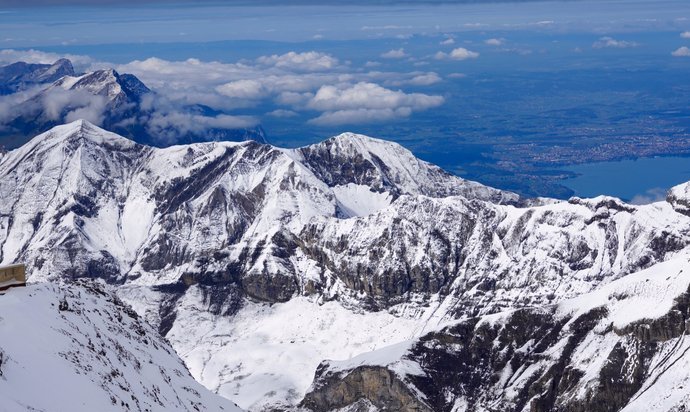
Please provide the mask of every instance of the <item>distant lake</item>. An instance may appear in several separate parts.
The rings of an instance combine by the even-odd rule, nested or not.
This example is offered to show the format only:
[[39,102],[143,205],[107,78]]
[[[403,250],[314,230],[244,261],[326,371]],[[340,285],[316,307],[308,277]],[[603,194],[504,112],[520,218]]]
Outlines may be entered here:
[[690,180],[690,157],[655,157],[630,160],[591,163],[572,166],[565,168],[578,174],[579,176],[562,181],[562,184],[575,191],[576,196],[583,197],[591,197],[603,194],[618,197],[625,200],[637,203],[643,203],[661,199],[669,188],[676,185]]

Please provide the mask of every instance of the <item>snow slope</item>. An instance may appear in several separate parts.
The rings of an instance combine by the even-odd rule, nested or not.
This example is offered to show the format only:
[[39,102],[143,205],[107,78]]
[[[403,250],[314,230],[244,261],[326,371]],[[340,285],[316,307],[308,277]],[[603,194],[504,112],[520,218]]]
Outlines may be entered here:
[[[194,380],[168,343],[100,283],[93,282],[80,282],[75,284],[63,285],[37,283],[24,288],[14,288],[0,294],[0,412],[51,411],[241,411],[233,403],[210,392]],[[59,310],[61,301],[68,302],[66,310]]]

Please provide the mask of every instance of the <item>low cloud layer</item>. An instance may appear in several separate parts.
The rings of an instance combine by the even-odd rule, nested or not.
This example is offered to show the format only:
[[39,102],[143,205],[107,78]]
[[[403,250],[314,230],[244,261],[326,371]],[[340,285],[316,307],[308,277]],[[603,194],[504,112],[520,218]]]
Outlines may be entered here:
[[409,56],[408,55],[407,52],[406,54],[403,48],[399,48],[401,49],[396,49],[390,50],[380,55],[381,58],[390,59],[401,59]]
[[478,58],[480,54],[477,52],[471,51],[465,48],[462,47],[453,49],[450,53],[440,52],[436,53],[435,58],[438,60],[444,60],[448,59],[453,60],[461,60],[474,59]]
[[504,44],[505,40],[506,39],[498,38],[491,38],[486,40],[483,42],[487,45],[494,46],[500,46]]
[[282,55],[261,56],[256,60],[262,64],[275,67],[303,71],[321,71],[333,69],[339,64],[338,59],[328,54],[313,51],[298,53],[292,51]]
[[[366,70],[381,65],[374,63],[356,68],[332,55],[315,51],[293,52],[263,56],[234,63],[206,62],[196,59],[170,61],[154,57],[114,66],[118,73],[133,73],[155,92],[142,98],[139,109],[144,113],[120,121],[118,125],[144,124],[149,133],[165,141],[189,133],[198,133],[208,128],[248,128],[260,124],[262,116],[284,119],[300,116],[306,117],[310,124],[321,126],[381,122],[408,117],[415,113],[443,104],[444,97],[420,92],[410,93],[402,89],[406,87],[424,88],[442,82],[443,78],[434,72],[391,72]],[[83,117],[96,124],[102,124],[108,101],[101,96],[57,88],[48,93],[43,92],[41,100],[24,107],[39,105],[45,116],[52,120],[65,122]],[[41,63],[51,63],[63,56],[34,50],[24,51],[0,50],[0,58],[6,63],[19,60]],[[29,100],[31,96],[19,94],[0,98],[0,109],[13,115],[0,116],[0,123],[5,124],[17,115],[16,103]],[[69,56],[87,70],[110,68],[112,64],[94,61],[86,56]],[[209,115],[196,110],[188,111],[188,107],[206,107],[217,114]],[[388,52],[394,58],[406,54],[402,48]],[[459,56],[456,48],[449,56]],[[259,107],[266,112],[257,113]]]
[[648,190],[643,193],[635,195],[630,201],[631,204],[641,205],[648,204],[665,200],[667,192],[667,190],[663,188],[653,188]]
[[670,54],[675,57],[690,57],[690,48],[684,46],[677,49]]
[[611,37],[602,37],[596,41],[591,46],[596,49],[611,48],[631,48],[639,46],[639,44],[632,41],[628,41],[618,40]]
[[84,119],[101,126],[105,115],[107,100],[104,96],[94,95],[84,90],[67,90],[57,87],[46,90],[36,87],[29,90],[6,96],[0,96],[0,129],[4,130],[8,123],[19,117],[33,118],[42,114],[46,120],[64,123],[80,119]]
[[[155,90],[162,90],[169,102],[201,103],[218,110],[230,110],[266,105],[275,106],[264,115],[276,118],[290,118],[302,113],[308,116],[314,112],[321,112],[312,119],[311,124],[322,125],[383,121],[408,116],[415,112],[425,110],[443,103],[443,97],[417,93],[407,93],[402,90],[393,90],[389,88],[406,86],[425,87],[441,82],[442,78],[436,72],[411,72],[405,73],[356,70],[332,55],[315,52],[291,52],[281,55],[262,56],[253,61],[234,63],[204,62],[194,59],[176,62],[153,58],[120,66],[118,70],[135,74]],[[356,102],[362,106],[346,105],[347,101]],[[364,67],[375,67],[379,64],[369,64]]]
[[319,117],[309,120],[311,124],[330,126],[357,123],[368,123],[410,116],[415,111],[425,110],[443,104],[444,100],[443,96],[432,96],[416,93],[408,94],[398,90],[391,90],[372,83],[361,82],[350,86],[322,86],[308,102],[307,106],[312,109],[323,112]]

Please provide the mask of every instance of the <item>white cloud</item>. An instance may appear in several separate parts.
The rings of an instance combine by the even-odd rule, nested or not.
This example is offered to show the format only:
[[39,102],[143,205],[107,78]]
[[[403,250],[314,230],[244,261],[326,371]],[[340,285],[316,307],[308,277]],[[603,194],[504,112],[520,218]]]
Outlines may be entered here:
[[438,60],[452,59],[453,60],[461,60],[474,59],[480,56],[478,52],[471,51],[465,48],[460,47],[460,48],[453,49],[450,53],[440,52],[436,53],[434,57]]
[[443,96],[431,96],[418,93],[406,94],[400,90],[394,91],[373,83],[361,82],[354,85],[341,88],[334,86],[327,85],[320,88],[307,105],[311,108],[322,111],[363,108],[376,109],[407,107],[417,110],[422,110],[437,106],[443,103]]
[[491,46],[502,46],[505,41],[505,39],[501,38],[492,38],[485,40],[484,43]]
[[[231,110],[237,108],[255,106],[258,100],[274,98],[285,91],[302,93],[316,90],[320,85],[351,81],[353,74],[331,71],[307,71],[286,67],[285,60],[278,57],[270,60],[274,63],[284,62],[276,65],[237,63],[203,62],[196,59],[190,59],[183,61],[169,61],[157,58],[151,58],[141,61],[135,61],[117,67],[118,71],[134,74],[150,87],[166,97],[171,103],[182,104],[203,104],[219,110]],[[308,60],[301,59],[302,63]]]
[[404,48],[399,48],[401,49],[396,49],[390,50],[380,55],[380,57],[388,59],[400,59],[409,56],[405,53]]
[[290,110],[281,109],[277,109],[265,114],[272,117],[281,118],[287,118],[294,117],[298,116],[298,113]]
[[321,126],[336,126],[348,124],[360,124],[382,122],[392,120],[398,118],[409,117],[412,112],[410,108],[400,108],[398,109],[359,109],[343,110],[332,112],[328,112],[308,121],[309,124]]
[[266,95],[266,91],[263,85],[260,81],[251,79],[245,79],[243,80],[238,80],[217,86],[215,90],[222,95],[228,97],[239,99],[243,99],[256,100],[260,99]]
[[672,52],[671,54],[676,57],[690,57],[690,48],[684,46],[682,47],[681,47]]
[[97,125],[101,125],[105,117],[106,106],[108,102],[106,96],[95,95],[85,90],[68,90],[58,87],[43,89],[44,86],[37,86],[28,90],[0,97],[0,129],[7,127],[7,123],[19,117],[31,119],[41,115],[47,120],[63,123],[84,118]]
[[338,59],[328,54],[313,51],[298,53],[292,51],[282,55],[261,56],[256,61],[265,65],[304,71],[320,71],[334,69],[338,64]]
[[307,106],[312,109],[325,112],[316,118],[311,120],[310,123],[320,125],[333,125],[350,123],[382,121],[400,117],[407,117],[414,111],[424,110],[441,105],[444,101],[443,96],[435,96],[418,93],[407,94],[400,90],[391,90],[374,83],[361,82],[356,84],[339,87],[328,85],[322,86],[310,100]]
[[455,44],[455,40],[452,38],[448,38],[438,43],[441,45],[451,45]]
[[377,67],[381,66],[382,64],[382,63],[375,61],[367,61],[364,66],[368,68]]
[[174,112],[172,113],[155,113],[148,119],[147,126],[148,131],[159,139],[164,140],[176,140],[179,136],[191,133],[201,133],[209,129],[217,128],[222,129],[237,129],[248,128],[258,125],[258,119],[248,116],[242,116],[220,115],[213,117],[192,114],[186,113]]
[[451,51],[449,55],[450,59],[457,60],[474,59],[480,56],[478,52],[474,52],[462,47],[461,48],[457,48]]
[[602,37],[593,43],[592,47],[597,49],[606,48],[629,48],[636,47],[640,44],[631,41],[627,41],[617,40],[611,37]]
[[429,73],[418,75],[407,81],[407,84],[418,86],[425,86],[435,84],[441,82],[442,78],[438,74],[434,72],[429,72]]
[[667,190],[663,188],[653,188],[648,190],[643,193],[635,195],[630,201],[631,204],[639,205],[648,204],[656,202],[665,200],[667,192]]
[[446,76],[449,78],[455,78],[453,79],[466,78],[467,76],[467,75],[463,73],[451,73]]
[[106,100],[103,99],[94,98],[90,100],[88,105],[75,109],[67,113],[63,122],[68,123],[82,119],[86,120],[96,125],[101,125],[105,117],[105,112]]
[[50,120],[65,122],[69,122],[83,118],[97,125],[101,125],[104,118],[104,112],[107,104],[107,100],[104,96],[94,95],[84,90],[67,90],[60,88],[51,88],[41,95],[42,113]]
[[[237,63],[207,62],[196,59],[170,61],[154,57],[114,66],[121,73],[132,73],[157,93],[143,97],[142,108],[153,113],[145,119],[129,119],[125,121],[145,121],[150,133],[172,141],[185,133],[197,133],[209,128],[243,128],[257,125],[255,117],[224,115],[212,117],[189,113],[186,106],[201,104],[228,113],[237,108],[255,107],[262,103],[275,104],[262,115],[274,117],[294,117],[306,110],[319,112],[312,123],[319,124],[350,122],[357,117],[367,122],[405,117],[415,112],[443,104],[443,97],[391,89],[405,85],[426,86],[443,81],[437,73],[417,71],[407,73],[355,70],[331,55],[317,52],[291,52],[280,55],[263,56],[253,61],[242,61]],[[85,117],[98,124],[103,118],[103,105],[93,96],[60,95],[59,91],[44,102],[34,103],[54,117]],[[3,51],[0,56],[12,61],[20,55],[30,57],[24,60],[52,62],[63,56],[36,51],[18,52]],[[0,118],[5,118],[4,108],[12,108],[16,102],[5,95],[0,101]],[[84,59],[90,70],[113,66],[107,63]],[[376,67],[379,62],[370,62],[365,66]],[[393,52],[405,53],[402,48]]]
[[298,92],[286,91],[277,95],[274,99],[276,103],[283,105],[295,107],[301,107],[307,104],[308,101],[313,97],[313,93],[307,92],[302,93]]
[[686,39],[690,39],[690,31],[685,31],[680,34],[680,37]]

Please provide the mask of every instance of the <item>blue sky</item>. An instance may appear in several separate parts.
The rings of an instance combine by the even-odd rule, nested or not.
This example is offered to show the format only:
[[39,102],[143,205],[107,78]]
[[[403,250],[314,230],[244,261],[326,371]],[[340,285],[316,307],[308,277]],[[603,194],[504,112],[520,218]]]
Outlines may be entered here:
[[[589,32],[593,33],[656,31],[687,29],[688,1],[678,0],[646,1],[608,1],[537,2],[533,3],[444,4],[392,3],[380,6],[301,5],[285,6],[286,2],[279,6],[229,6],[224,3],[146,3],[110,5],[37,6],[20,8],[0,5],[0,30],[3,47],[30,47],[69,44],[241,40],[307,41],[315,37],[333,40],[366,39],[406,35],[487,30],[541,30],[549,32]],[[32,0],[21,3],[31,6]]]

